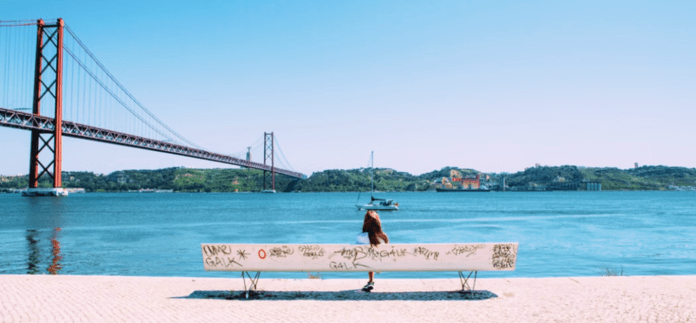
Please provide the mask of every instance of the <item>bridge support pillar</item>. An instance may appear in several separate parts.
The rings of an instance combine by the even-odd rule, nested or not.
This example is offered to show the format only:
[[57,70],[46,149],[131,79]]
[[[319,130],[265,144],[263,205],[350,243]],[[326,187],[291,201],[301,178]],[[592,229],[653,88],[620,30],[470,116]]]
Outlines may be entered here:
[[[38,20],[37,40],[33,97],[33,115],[41,115],[41,104],[43,99],[54,105],[54,122],[53,129],[48,131],[32,130],[29,177],[29,188],[37,188],[39,180],[43,175],[49,176],[53,181],[53,188],[62,188],[62,107],[63,41],[63,29],[64,23],[62,19],[58,19],[55,25],[46,25],[43,20]],[[51,155],[50,159],[39,160],[42,152],[46,152],[46,155]]]
[[267,185],[267,172],[268,171],[264,170],[263,183],[263,190],[265,191],[269,189],[275,191],[275,179],[274,156],[274,133],[273,132],[269,133],[264,133],[264,165],[267,166],[267,160],[270,160],[271,169],[271,173],[270,178],[271,182],[270,185]]

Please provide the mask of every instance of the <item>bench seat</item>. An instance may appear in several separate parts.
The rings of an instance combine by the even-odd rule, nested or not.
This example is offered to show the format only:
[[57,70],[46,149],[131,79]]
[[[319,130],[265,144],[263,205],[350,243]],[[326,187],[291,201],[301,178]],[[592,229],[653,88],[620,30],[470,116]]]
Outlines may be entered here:
[[[383,244],[375,247],[368,245],[334,244],[204,244],[202,246],[203,263],[206,271],[224,271],[241,272],[245,287],[247,299],[250,291],[255,290],[261,272],[362,272],[375,271],[379,272],[398,271],[404,272],[435,271],[458,271],[462,285],[462,290],[466,292],[473,291],[467,280],[474,274],[474,288],[477,271],[511,271],[515,269],[517,257],[518,243],[466,243],[444,244]],[[245,274],[251,281],[248,289]],[[256,272],[254,278],[248,273]],[[464,275],[464,271],[469,272],[468,276]]]
[[510,271],[515,269],[518,243],[465,243],[461,244],[384,244],[374,247],[367,245],[333,244],[201,244],[204,267],[206,271],[302,272],[352,272],[387,271]]

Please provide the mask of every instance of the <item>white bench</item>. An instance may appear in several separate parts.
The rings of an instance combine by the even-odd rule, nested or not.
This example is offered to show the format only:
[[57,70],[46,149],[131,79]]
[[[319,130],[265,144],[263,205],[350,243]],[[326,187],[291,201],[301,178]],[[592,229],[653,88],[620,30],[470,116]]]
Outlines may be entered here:
[[[518,243],[463,243],[461,244],[382,244],[375,248],[368,245],[328,244],[201,244],[205,271],[234,271],[241,272],[245,287],[247,298],[251,290],[256,290],[260,272],[346,272],[431,271],[458,271],[463,291],[468,292],[472,290],[467,280],[474,274],[473,287],[478,271],[511,271],[515,269],[518,247]],[[245,275],[249,278],[250,284],[248,289]],[[255,277],[251,276],[250,272],[256,272]],[[469,272],[467,276],[462,272]]]

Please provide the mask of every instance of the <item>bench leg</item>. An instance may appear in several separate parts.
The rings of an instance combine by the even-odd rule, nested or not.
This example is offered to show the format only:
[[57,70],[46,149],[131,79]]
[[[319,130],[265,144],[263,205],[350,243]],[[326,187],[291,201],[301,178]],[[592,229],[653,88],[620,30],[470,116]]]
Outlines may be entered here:
[[[255,291],[257,288],[258,280],[260,276],[260,272],[256,272],[256,274],[253,278],[249,273],[250,272],[243,271],[242,272],[241,276],[242,276],[245,288],[246,296],[247,300],[249,298],[249,294],[251,290]],[[250,281],[249,288],[247,288],[245,273],[248,277]]]
[[[462,271],[458,271],[459,275],[460,281],[462,285],[462,292],[466,292],[468,293],[472,292],[475,288],[475,284],[477,276],[477,271],[472,271],[466,276],[464,275]],[[472,274],[474,275],[473,284],[473,289],[469,284],[469,280]]]

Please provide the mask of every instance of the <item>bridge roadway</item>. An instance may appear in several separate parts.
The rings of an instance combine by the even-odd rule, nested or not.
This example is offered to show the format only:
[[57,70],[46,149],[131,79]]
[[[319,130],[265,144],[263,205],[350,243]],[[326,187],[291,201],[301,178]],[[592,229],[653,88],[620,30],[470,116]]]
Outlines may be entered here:
[[[278,168],[272,170],[271,166],[225,155],[214,153],[199,149],[167,142],[145,138],[110,130],[67,121],[62,121],[62,134],[65,136],[108,143],[189,157],[261,170],[272,171],[276,173],[298,178],[306,178],[305,174]],[[0,107],[0,126],[51,133],[55,130],[55,122],[54,118],[6,109]]]

